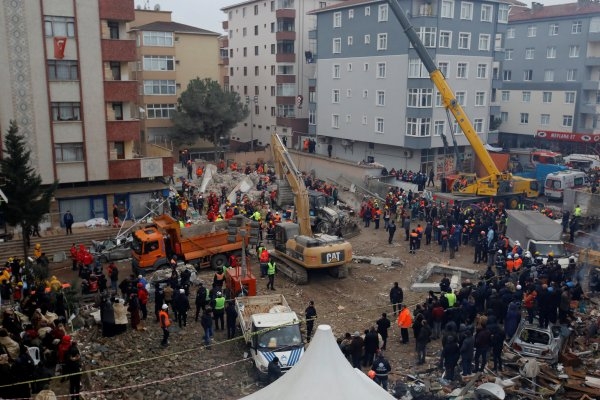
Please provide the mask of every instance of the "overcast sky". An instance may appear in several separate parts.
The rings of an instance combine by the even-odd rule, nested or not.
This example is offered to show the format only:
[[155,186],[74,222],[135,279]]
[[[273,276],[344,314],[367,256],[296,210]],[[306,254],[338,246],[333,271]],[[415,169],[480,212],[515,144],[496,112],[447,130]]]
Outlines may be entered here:
[[[226,15],[220,10],[223,7],[228,6],[242,2],[244,0],[135,0],[136,4],[144,5],[147,1],[152,9],[156,4],[160,4],[161,10],[169,11],[173,11],[173,21],[182,23],[213,31],[219,33],[224,33],[221,23],[226,19]],[[574,3],[577,0],[539,0],[537,1],[547,5],[554,4]],[[530,5],[529,0],[522,1]]]

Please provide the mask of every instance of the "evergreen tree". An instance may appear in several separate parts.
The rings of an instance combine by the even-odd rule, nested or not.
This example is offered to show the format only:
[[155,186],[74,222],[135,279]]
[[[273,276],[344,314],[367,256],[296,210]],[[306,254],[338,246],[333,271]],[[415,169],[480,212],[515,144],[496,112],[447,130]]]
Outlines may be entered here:
[[4,139],[3,157],[0,161],[0,176],[5,184],[3,190],[9,203],[2,203],[1,207],[6,223],[13,226],[21,226],[23,233],[23,256],[26,260],[29,244],[29,235],[31,228],[38,225],[45,214],[49,212],[50,203],[59,182],[55,182],[51,185],[43,187],[41,177],[30,164],[31,152],[28,148],[25,138],[18,134],[18,127],[15,121],[11,119],[10,126]]

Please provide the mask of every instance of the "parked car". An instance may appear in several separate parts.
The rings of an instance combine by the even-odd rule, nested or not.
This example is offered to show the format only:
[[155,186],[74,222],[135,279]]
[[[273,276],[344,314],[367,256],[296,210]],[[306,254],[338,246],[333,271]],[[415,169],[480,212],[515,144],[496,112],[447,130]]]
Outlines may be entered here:
[[526,324],[526,320],[522,320],[515,334],[509,343],[510,347],[515,351],[523,356],[537,358],[552,363],[557,362],[559,354],[567,338],[571,332],[569,328],[559,325],[552,325],[547,328],[541,328],[537,325]]
[[130,236],[123,239],[114,239],[114,238],[102,241],[97,241],[93,240],[91,251],[95,258],[99,260],[102,263],[130,258],[131,256],[131,245],[132,241]]

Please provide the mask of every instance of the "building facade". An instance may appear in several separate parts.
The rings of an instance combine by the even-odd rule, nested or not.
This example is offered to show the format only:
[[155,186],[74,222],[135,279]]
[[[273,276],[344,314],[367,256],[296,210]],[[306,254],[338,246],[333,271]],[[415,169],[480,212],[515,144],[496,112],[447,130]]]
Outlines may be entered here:
[[[472,167],[473,152],[453,117],[447,114],[439,95],[417,54],[410,44],[399,23],[386,2],[374,0],[355,0],[314,11],[317,16],[317,67],[316,94],[309,95],[310,129],[316,133],[322,154],[331,143],[333,156],[357,161],[376,162],[392,168],[427,172],[432,169],[439,173]],[[495,111],[491,105],[498,84],[499,62],[497,55],[502,46],[504,30],[508,21],[508,4],[488,1],[465,2],[450,0],[428,1],[399,1],[427,49],[445,76],[484,143]],[[456,158],[451,131],[456,142]],[[444,146],[444,135],[449,145]]]
[[[551,141],[550,132],[576,133],[581,143],[585,144],[585,137],[592,138],[594,134],[600,134],[598,119],[600,112],[600,5],[596,2],[581,1],[576,3],[548,6],[533,2],[532,9],[516,9],[511,11],[505,42],[504,59],[502,63],[502,88],[496,99],[501,111],[500,142],[506,147],[541,146],[560,149],[561,141]],[[587,150],[581,147],[580,152]]]
[[[141,157],[139,152],[140,124],[137,105],[138,85],[133,78],[129,63],[136,61],[136,42],[127,38],[126,23],[134,19],[134,0],[77,0],[71,1],[43,0],[3,2],[0,6],[0,20],[6,28],[0,31],[0,89],[3,94],[0,98],[0,127],[3,135],[11,119],[16,120],[22,135],[26,138],[32,153],[32,163],[46,185],[59,180],[60,186],[52,206],[54,223],[58,222],[65,211],[70,209],[78,222],[95,217],[108,218],[114,201],[127,209],[134,208],[143,211],[142,198],[149,198],[150,192],[162,186],[148,181],[156,177],[172,175],[172,157]],[[118,185],[128,181],[129,185]]]
[[275,130],[283,136],[288,137],[288,145],[297,144],[308,135],[308,79],[314,78],[316,70],[313,56],[316,50],[316,40],[309,38],[309,32],[314,31],[316,24],[316,16],[308,14],[309,11],[341,1],[296,0],[255,0],[238,3],[222,9],[228,16],[223,25],[228,35],[227,48],[223,48],[223,54],[227,53],[229,90],[238,92],[243,100],[247,102],[250,112],[248,118],[231,132],[231,146],[247,148],[269,144],[271,133]]

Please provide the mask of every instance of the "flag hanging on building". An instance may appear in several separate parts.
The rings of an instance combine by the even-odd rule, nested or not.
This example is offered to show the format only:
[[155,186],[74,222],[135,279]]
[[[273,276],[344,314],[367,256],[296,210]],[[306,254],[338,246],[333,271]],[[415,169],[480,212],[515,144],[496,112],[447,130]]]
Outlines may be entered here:
[[66,37],[55,37],[54,40],[54,57],[57,59],[63,59],[64,57],[65,50],[67,39]]

